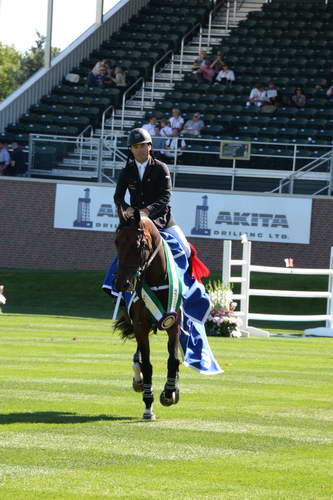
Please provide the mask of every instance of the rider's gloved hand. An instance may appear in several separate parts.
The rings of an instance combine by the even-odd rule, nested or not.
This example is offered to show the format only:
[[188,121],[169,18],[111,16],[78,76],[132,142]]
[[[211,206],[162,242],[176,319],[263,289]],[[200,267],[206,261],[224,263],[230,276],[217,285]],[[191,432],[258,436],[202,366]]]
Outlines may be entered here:
[[124,214],[126,219],[130,219],[130,218],[134,217],[134,208],[130,206],[126,209],[126,210]]

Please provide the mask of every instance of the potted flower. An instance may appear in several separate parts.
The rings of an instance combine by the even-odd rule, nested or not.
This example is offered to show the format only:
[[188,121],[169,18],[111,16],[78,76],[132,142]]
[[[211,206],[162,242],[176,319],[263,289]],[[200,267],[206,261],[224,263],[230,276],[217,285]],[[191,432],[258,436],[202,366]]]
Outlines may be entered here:
[[242,325],[242,320],[234,313],[237,306],[237,302],[233,301],[233,293],[229,285],[223,285],[223,283],[219,281],[215,281],[208,284],[206,288],[210,296],[212,304],[212,308],[206,322],[207,333],[212,336],[235,337],[240,337],[241,333],[238,327]]

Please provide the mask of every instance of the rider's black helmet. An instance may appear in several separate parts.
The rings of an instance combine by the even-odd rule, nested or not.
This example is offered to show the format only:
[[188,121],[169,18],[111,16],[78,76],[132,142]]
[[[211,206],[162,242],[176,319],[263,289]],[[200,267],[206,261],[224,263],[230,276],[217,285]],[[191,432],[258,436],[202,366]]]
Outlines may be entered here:
[[142,128],[137,128],[132,130],[129,134],[128,139],[128,145],[129,147],[136,144],[152,143],[152,139],[148,131]]

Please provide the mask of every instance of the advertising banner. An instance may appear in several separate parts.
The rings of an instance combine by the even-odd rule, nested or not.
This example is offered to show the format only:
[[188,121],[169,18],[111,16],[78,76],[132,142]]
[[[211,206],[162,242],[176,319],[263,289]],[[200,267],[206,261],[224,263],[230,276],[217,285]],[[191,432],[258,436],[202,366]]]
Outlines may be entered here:
[[[246,234],[249,240],[254,241],[289,243],[310,243],[310,234],[312,203],[312,199],[273,196],[188,192],[174,191],[172,197],[172,207],[174,216],[177,223],[188,237],[193,237],[219,239],[240,239],[242,234]],[[54,221],[54,228],[102,231],[115,231],[118,223],[117,211],[113,201],[115,187],[97,186],[89,186],[69,184],[57,184]]]

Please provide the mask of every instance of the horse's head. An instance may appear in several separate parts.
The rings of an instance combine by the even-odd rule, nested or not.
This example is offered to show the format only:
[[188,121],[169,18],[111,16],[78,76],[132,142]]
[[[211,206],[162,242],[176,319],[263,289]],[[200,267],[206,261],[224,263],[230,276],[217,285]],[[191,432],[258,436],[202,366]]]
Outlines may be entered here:
[[118,271],[115,285],[118,291],[135,291],[138,282],[142,280],[152,249],[152,238],[147,226],[138,209],[134,209],[132,216],[128,217],[123,211],[119,211],[120,223],[117,230],[115,243],[118,255]]

